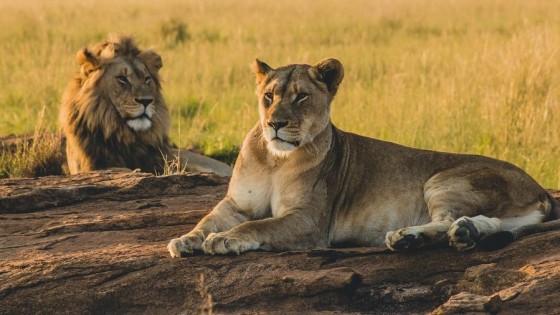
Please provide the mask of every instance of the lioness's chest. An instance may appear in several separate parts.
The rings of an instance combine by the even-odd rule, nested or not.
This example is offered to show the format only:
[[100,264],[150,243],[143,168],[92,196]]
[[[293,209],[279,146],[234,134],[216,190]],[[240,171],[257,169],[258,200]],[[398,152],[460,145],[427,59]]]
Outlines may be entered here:
[[306,183],[309,178],[302,178],[297,176],[296,173],[284,172],[270,172],[267,174],[254,172],[237,180],[230,187],[231,193],[239,208],[250,212],[254,218],[277,217],[282,216],[288,210],[304,206],[312,192]]
[[271,217],[277,217],[281,216],[289,209],[297,208],[298,203],[301,203],[304,198],[301,194],[302,192],[297,192],[293,189],[299,186],[297,182],[283,178],[275,177],[271,183],[270,205],[271,213]]
[[293,178],[292,176],[276,175],[271,178],[270,185],[268,188],[268,200],[266,200],[270,209],[269,215],[272,217],[279,217],[285,214],[289,210],[305,207],[308,201],[310,192],[305,188],[305,184],[301,181]]

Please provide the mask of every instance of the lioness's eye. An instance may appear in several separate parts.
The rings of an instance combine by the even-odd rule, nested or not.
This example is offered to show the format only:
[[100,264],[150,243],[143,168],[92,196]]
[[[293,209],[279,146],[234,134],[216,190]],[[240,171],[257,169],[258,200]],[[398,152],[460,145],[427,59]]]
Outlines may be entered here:
[[128,84],[129,82],[127,78],[128,77],[122,76],[124,75],[120,75],[115,78],[120,82],[118,83],[120,83],[124,85]]
[[265,97],[268,101],[272,101],[273,99],[273,93],[267,92],[269,93],[265,93],[264,95]]
[[148,77],[145,78],[145,83],[147,84],[151,83],[152,79],[152,78],[148,76]]
[[295,102],[298,103],[306,99],[309,95],[308,93],[298,93],[296,97],[296,98]]

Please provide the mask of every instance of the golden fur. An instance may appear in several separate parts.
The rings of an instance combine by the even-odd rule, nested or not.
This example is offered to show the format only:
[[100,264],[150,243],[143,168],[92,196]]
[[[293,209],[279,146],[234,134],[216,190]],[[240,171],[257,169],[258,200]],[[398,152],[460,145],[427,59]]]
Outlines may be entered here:
[[[71,174],[106,168],[118,168],[139,169],[145,172],[163,173],[165,160],[172,160],[178,155],[169,138],[170,117],[161,92],[161,86],[158,72],[162,65],[162,58],[155,51],[139,49],[130,36],[111,35],[108,40],[80,50],[77,54],[80,71],[67,87],[61,106],[60,121],[67,140],[66,148],[68,169]],[[212,171],[222,175],[231,175],[231,169],[225,164],[185,150],[181,155],[182,165],[187,164],[187,170],[196,171]]]
[[459,250],[470,249],[487,236],[512,231],[558,217],[560,210],[556,201],[526,173],[509,163],[481,156],[444,153],[410,148],[341,131],[331,123],[330,106],[344,75],[342,64],[334,59],[326,59],[314,65],[291,65],[274,69],[257,60],[254,66],[257,82],[260,120],[246,137],[236,164],[226,197],[188,233],[169,242],[168,249],[172,257],[180,257],[199,249],[210,254],[240,253],[249,250],[294,250],[334,246],[387,246],[394,251],[446,243]]
[[[147,172],[161,172],[163,168],[163,154],[167,154],[171,144],[168,136],[170,125],[170,117],[162,96],[158,71],[162,66],[161,57],[151,50],[141,51],[130,36],[112,36],[107,40],[77,52],[77,60],[80,66],[80,71],[68,87],[63,97],[60,119],[67,141],[66,147],[68,168],[71,174],[113,167],[118,167],[134,169],[138,168]],[[145,106],[138,101],[145,101],[151,103]]]

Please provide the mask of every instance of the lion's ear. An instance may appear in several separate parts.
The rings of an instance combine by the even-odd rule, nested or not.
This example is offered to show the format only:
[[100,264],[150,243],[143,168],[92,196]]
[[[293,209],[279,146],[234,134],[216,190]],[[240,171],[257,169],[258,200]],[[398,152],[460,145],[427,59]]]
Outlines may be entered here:
[[338,87],[342,80],[344,76],[344,69],[341,63],[337,60],[333,58],[327,58],[316,63],[313,67],[317,70],[319,75],[317,79],[326,84],[329,91],[334,95],[336,94]]
[[258,59],[255,59],[255,61],[252,65],[252,70],[256,77],[256,80],[257,84],[261,82],[267,75],[267,74],[274,69],[270,67],[270,66],[263,62]]
[[139,57],[149,69],[151,71],[149,72],[157,73],[162,67],[163,66],[162,59],[160,55],[151,50],[145,50],[147,51],[142,51],[139,56]]
[[94,55],[91,51],[86,48],[85,48],[77,52],[76,59],[81,68],[80,70],[82,77],[87,77],[91,72],[97,68],[99,61]]

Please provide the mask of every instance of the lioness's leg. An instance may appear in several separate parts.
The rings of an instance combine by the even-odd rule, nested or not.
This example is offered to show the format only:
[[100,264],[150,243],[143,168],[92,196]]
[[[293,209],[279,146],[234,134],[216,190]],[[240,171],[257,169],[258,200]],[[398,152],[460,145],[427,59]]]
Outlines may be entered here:
[[485,202],[484,198],[481,199],[478,193],[473,191],[468,181],[461,177],[443,172],[434,176],[427,181],[424,186],[424,198],[428,212],[432,222],[420,226],[406,227],[396,231],[388,232],[386,236],[386,243],[389,248],[393,250],[399,250],[410,249],[428,245],[434,245],[448,242],[448,231],[454,221],[459,217],[476,215],[477,209],[481,208],[481,203]]
[[303,249],[321,246],[326,246],[325,237],[319,237],[323,231],[320,230],[321,223],[316,222],[314,218],[309,217],[297,212],[293,212],[280,217],[246,222],[228,231],[218,233],[210,234],[206,240],[202,245],[203,250],[209,254],[219,254],[234,253],[238,254],[245,251],[258,249],[273,250],[288,250]]
[[[511,208],[509,210],[517,213],[527,213],[528,214],[519,216],[499,219],[495,217],[490,218],[483,215],[479,215],[472,217],[464,216],[449,224],[453,213],[457,213],[457,211],[448,211],[449,216],[440,220],[436,217],[434,221],[424,225],[405,228],[392,232],[387,233],[386,240],[387,246],[393,250],[400,250],[419,247],[425,245],[444,243],[449,239],[449,245],[460,251],[468,250],[476,246],[477,243],[488,236],[501,231],[508,231],[519,227],[542,222],[545,217],[542,211],[539,210],[541,203],[537,202],[532,204],[518,207],[517,209]],[[461,208],[457,203],[456,208]],[[469,211],[461,211],[465,214]]]
[[432,218],[432,222],[424,225],[408,227],[393,231],[389,231],[386,235],[385,240],[387,247],[394,251],[417,248],[422,246],[446,243],[448,239],[447,233],[454,220],[452,215],[454,211],[440,210]]
[[170,242],[167,247],[172,257],[180,257],[193,252],[193,250],[200,250],[203,242],[211,233],[226,231],[248,220],[246,216],[239,212],[234,203],[227,196],[207,215],[197,224],[193,230],[179,238],[173,239]]
[[[481,240],[488,236],[501,231],[509,231],[524,226],[540,223],[545,219],[545,215],[538,208],[539,204],[532,204],[535,210],[525,215],[506,218],[491,218],[481,215],[476,216],[471,218],[467,217],[460,218],[453,223],[448,231],[449,241],[449,245],[460,251],[471,249]],[[522,214],[526,207],[523,207],[517,211]]]
[[[422,226],[410,227],[388,233],[386,239],[387,246],[394,250],[406,249],[431,244],[444,242],[449,239],[450,245],[460,250],[466,250],[474,247],[479,240],[484,237],[502,230],[533,223],[542,222],[549,207],[546,200],[542,200],[542,189],[525,174],[511,167],[505,168],[483,164],[467,164],[437,174],[428,180],[424,187],[424,197],[432,222]],[[447,225],[448,231],[444,230]]]

